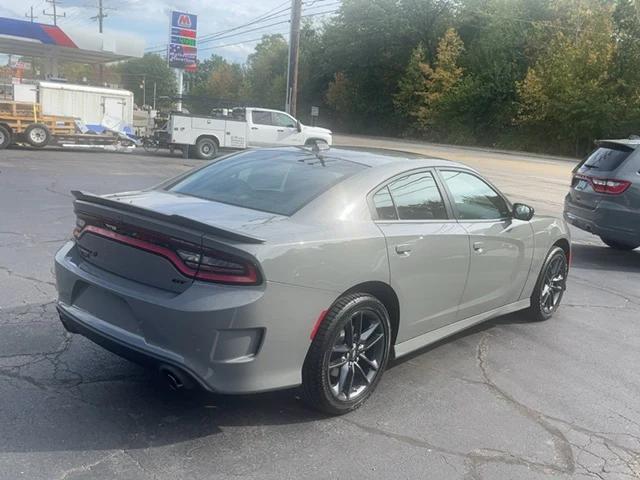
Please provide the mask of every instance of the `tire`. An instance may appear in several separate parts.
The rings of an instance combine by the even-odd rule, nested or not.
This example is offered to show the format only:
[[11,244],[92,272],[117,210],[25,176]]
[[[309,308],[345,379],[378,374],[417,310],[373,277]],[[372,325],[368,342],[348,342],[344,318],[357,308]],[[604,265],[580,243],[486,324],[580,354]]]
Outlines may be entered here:
[[[343,297],[336,301],[324,318],[315,335],[308,352],[302,369],[302,398],[311,407],[331,415],[341,415],[357,409],[365,402],[375,389],[381,378],[389,358],[391,333],[389,315],[383,304],[377,299],[369,294],[355,293]],[[347,347],[346,342],[357,346]],[[330,363],[336,366],[330,369]]]
[[197,158],[205,160],[209,160],[215,158],[218,152],[218,146],[217,142],[213,138],[205,137],[198,140],[195,146],[195,153]]
[[527,312],[531,321],[545,321],[552,317],[559,307],[566,288],[566,283],[568,271],[568,260],[564,251],[559,247],[553,247],[548,254],[541,270],[533,293],[531,297],[531,304]]
[[143,139],[143,147],[146,153],[156,153],[159,149],[159,143],[153,139],[148,138],[144,138],[146,139]]
[[39,148],[43,148],[48,145],[51,139],[51,135],[49,130],[47,126],[42,124],[35,123],[29,125],[24,132],[24,136],[26,140],[32,147]]
[[634,243],[629,243],[621,242],[614,240],[608,239],[604,237],[600,237],[603,242],[609,247],[617,250],[628,251],[634,250],[640,246],[640,244]]
[[12,138],[11,133],[8,129],[1,125],[0,126],[0,150],[2,150],[8,147],[12,142]]

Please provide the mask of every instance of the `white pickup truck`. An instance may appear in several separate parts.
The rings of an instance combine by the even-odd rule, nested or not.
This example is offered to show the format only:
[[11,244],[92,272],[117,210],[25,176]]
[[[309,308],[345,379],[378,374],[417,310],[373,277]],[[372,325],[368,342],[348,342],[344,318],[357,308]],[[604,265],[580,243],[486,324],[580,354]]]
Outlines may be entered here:
[[318,142],[332,143],[332,132],[325,128],[306,126],[288,114],[280,111],[260,108],[236,108],[232,109],[217,109],[209,116],[195,115],[177,112],[171,114],[168,124],[169,143],[175,147],[187,147],[192,155],[202,159],[210,159],[216,156],[220,148],[239,149],[261,147],[309,145]]

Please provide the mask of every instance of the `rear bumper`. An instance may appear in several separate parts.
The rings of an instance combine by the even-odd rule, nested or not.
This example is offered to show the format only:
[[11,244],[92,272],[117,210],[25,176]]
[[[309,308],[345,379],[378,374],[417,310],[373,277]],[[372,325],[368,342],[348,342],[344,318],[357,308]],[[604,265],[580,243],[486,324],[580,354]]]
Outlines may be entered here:
[[139,363],[154,366],[167,365],[184,373],[207,391],[236,394],[251,393],[292,387],[301,384],[301,370],[310,342],[310,333],[319,313],[333,302],[336,293],[269,282],[260,286],[237,287],[196,282],[183,293],[172,293],[123,278],[84,262],[72,241],[56,254],[55,265],[58,294],[58,309],[62,323],[68,331],[80,334],[114,353]]
[[608,202],[602,202],[593,210],[582,207],[572,202],[570,196],[565,197],[564,216],[565,220],[570,224],[580,229],[605,238],[625,243],[629,243],[640,242],[640,212],[634,211],[621,205]]
[[90,322],[84,321],[72,314],[68,306],[58,303],[57,308],[60,318],[61,323],[68,332],[81,335],[113,353],[143,366],[160,369],[168,366],[181,372],[205,390],[212,392],[211,386],[194,372],[189,370],[183,363],[174,361],[175,359],[166,357],[161,354],[153,352],[135,345],[129,344],[101,330]]

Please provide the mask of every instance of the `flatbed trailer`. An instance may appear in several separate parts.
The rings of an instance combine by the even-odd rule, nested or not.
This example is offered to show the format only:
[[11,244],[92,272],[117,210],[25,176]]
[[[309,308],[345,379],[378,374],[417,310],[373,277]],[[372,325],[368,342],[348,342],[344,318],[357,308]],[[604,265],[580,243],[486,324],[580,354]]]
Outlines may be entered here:
[[127,147],[135,145],[134,141],[115,134],[100,135],[83,133],[78,133],[78,127],[75,118],[71,117],[52,115],[42,115],[39,103],[7,101],[0,101],[0,150],[5,148],[14,143],[25,143],[36,148],[43,148],[49,145],[83,147],[87,148],[96,147],[101,148],[109,146],[123,146]]

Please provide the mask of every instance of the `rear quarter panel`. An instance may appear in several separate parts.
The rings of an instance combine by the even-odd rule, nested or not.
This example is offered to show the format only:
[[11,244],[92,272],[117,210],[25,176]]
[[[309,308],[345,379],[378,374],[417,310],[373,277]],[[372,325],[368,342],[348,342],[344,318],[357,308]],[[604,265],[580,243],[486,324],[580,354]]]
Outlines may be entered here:
[[560,240],[564,239],[571,243],[570,231],[566,222],[562,219],[546,216],[540,216],[536,215],[531,221],[534,238],[534,250],[533,259],[529,275],[522,292],[520,299],[525,299],[531,296],[543,264],[549,252],[554,244]]

